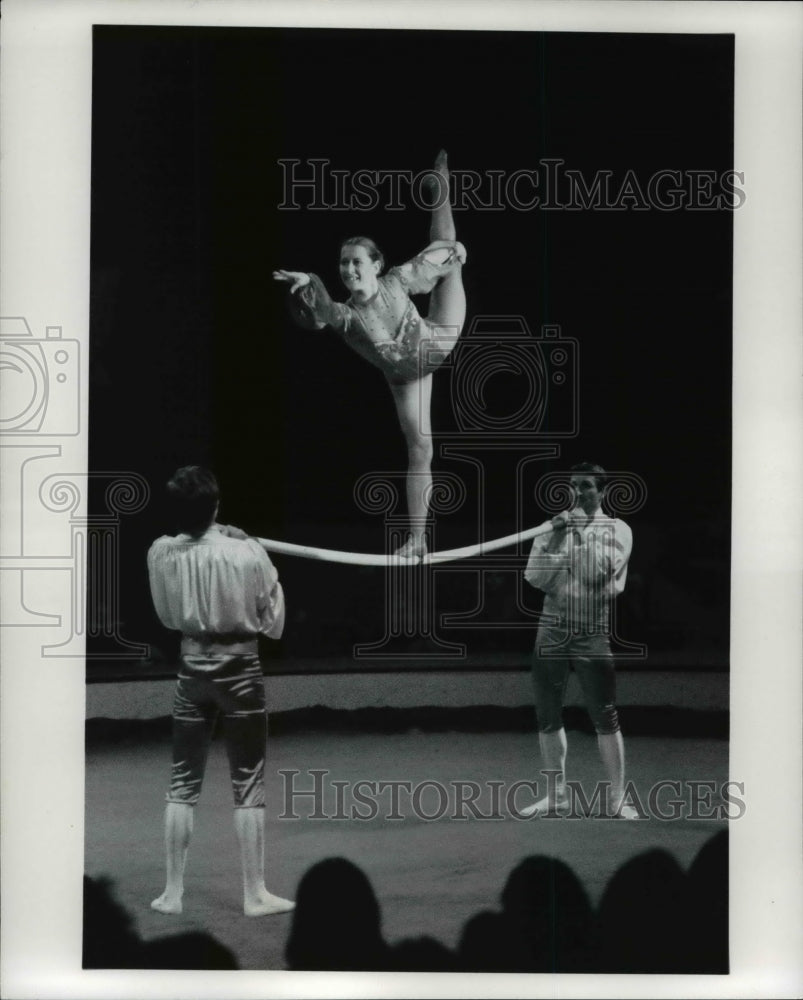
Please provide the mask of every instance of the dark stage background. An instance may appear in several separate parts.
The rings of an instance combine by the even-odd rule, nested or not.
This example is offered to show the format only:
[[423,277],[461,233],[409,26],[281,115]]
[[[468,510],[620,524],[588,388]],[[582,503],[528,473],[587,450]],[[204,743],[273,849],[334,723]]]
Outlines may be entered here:
[[[152,645],[157,662],[174,656],[177,640],[160,627],[150,605],[144,554],[153,538],[167,530],[161,487],[178,464],[203,463],[215,469],[223,488],[222,520],[263,536],[332,548],[379,552],[385,539],[382,518],[358,511],[351,491],[364,473],[405,469],[405,450],[384,378],[331,334],[300,331],[287,316],[284,290],[270,279],[274,267],[316,271],[336,294],[338,241],[357,232],[375,237],[391,263],[402,263],[427,243],[428,214],[413,206],[401,211],[283,210],[281,161],[327,159],[332,170],[424,170],[442,145],[454,170],[514,172],[556,157],[588,178],[610,169],[616,189],[629,169],[644,184],[658,170],[723,172],[733,167],[733,39],[729,36],[95,27],[92,146],[90,471],[136,471],[151,483],[151,502],[120,523],[120,635]],[[585,458],[641,476],[648,488],[646,504],[629,518],[635,542],[627,591],[619,604],[621,633],[649,647],[647,666],[726,670],[728,659],[730,515],[732,212],[725,210],[513,210],[457,210],[455,224],[470,256],[464,271],[469,318],[522,315],[533,332],[551,323],[578,342],[580,436],[559,440],[560,456],[531,466],[517,498],[514,467],[527,450],[479,451],[486,475],[482,535],[491,539],[545,519],[532,494],[537,476]],[[291,670],[314,659],[350,669],[353,643],[379,639],[383,628],[384,572],[275,557],[289,599],[286,637],[267,651],[274,670]],[[487,615],[511,628],[447,630],[443,638],[467,643],[468,659],[436,664],[459,668],[527,655],[534,635],[511,572],[498,571],[484,582]],[[469,494],[465,506],[437,521],[438,549],[477,542],[477,488],[470,465],[441,456],[434,469],[463,475]],[[439,582],[438,608],[468,611],[478,602],[477,574],[466,569]],[[441,444],[460,440],[445,371],[435,377],[433,424]],[[109,642],[90,631],[89,677],[112,673]],[[522,385],[500,374],[488,384],[488,406],[503,409]],[[91,498],[95,515],[104,512],[101,492]],[[409,667],[427,667],[426,646]],[[539,597],[521,592],[534,611]]]

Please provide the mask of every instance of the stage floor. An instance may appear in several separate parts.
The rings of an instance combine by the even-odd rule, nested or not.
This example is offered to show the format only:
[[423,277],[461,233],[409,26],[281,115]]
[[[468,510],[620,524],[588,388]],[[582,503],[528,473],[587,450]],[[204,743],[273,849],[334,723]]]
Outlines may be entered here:
[[[269,737],[267,772],[266,882],[270,891],[293,899],[302,876],[314,863],[336,855],[357,864],[369,878],[381,907],[383,936],[388,943],[428,934],[453,949],[467,920],[481,910],[496,910],[509,873],[527,855],[559,857],[572,868],[595,906],[614,871],[635,855],[655,847],[669,851],[685,871],[707,839],[726,826],[727,820],[688,818],[688,800],[680,819],[623,822],[591,818],[517,820],[505,812],[504,794],[515,781],[539,779],[536,735],[517,732],[468,733],[464,732],[347,733],[305,731]],[[157,914],[148,903],[162,891],[164,874],[162,816],[170,754],[169,741],[163,737],[134,740],[129,736],[123,741],[89,741],[86,771],[86,873],[111,878],[116,898],[132,916],[137,930],[145,940],[191,930],[208,932],[233,951],[241,969],[276,970],[285,968],[284,950],[293,914],[252,919],[242,915],[239,864],[225,751],[220,739],[213,744],[188,864],[183,915],[172,917]],[[390,819],[390,791],[376,797],[377,817],[337,819],[333,781],[378,781],[439,782],[449,790],[460,780],[479,782],[483,790],[475,805],[481,817],[493,812],[487,782],[503,782],[501,819],[474,818],[467,809],[458,809],[451,791],[445,816],[429,821],[416,814],[409,795],[400,791],[398,811],[404,818]],[[628,774],[646,807],[651,788],[659,781],[712,781],[718,790],[728,778],[728,740],[627,736]],[[588,792],[602,776],[594,736],[569,730],[568,778],[582,781]],[[323,771],[325,819],[308,818],[314,806],[309,797],[287,801],[291,789],[312,789],[314,768]],[[421,791],[418,813],[435,814],[440,796],[431,787]],[[530,790],[521,788],[515,801],[520,809],[532,800]],[[665,813],[671,794],[658,800]],[[291,779],[281,770],[301,772]],[[449,818],[456,810],[469,818]],[[341,811],[350,816],[349,799]],[[300,818],[280,818],[294,811]]]

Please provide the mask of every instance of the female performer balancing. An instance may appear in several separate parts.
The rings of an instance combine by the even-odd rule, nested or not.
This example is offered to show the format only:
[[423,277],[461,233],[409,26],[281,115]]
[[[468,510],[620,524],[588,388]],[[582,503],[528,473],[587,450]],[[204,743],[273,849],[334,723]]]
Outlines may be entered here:
[[[347,344],[382,371],[389,383],[408,450],[407,495],[410,535],[397,554],[407,558],[421,559],[426,553],[425,528],[431,484],[432,445],[430,411],[432,374],[454,348],[465,321],[466,303],[461,270],[466,258],[465,248],[457,241],[449,198],[449,176],[446,153],[442,150],[435,160],[433,186],[441,189],[431,208],[430,245],[414,259],[381,275],[385,260],[374,242],[366,237],[353,237],[343,242],[340,253],[340,278],[350,294],[345,303],[333,303],[318,275],[278,269],[272,277],[289,285],[291,311],[298,324],[312,330],[329,326],[342,335]],[[420,316],[409,295],[431,293],[427,317]]]

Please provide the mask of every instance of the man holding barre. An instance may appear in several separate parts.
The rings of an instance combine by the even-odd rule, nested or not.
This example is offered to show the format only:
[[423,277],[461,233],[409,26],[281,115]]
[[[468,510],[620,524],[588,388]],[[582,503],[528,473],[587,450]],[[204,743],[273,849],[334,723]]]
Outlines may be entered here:
[[551,519],[553,531],[535,538],[524,575],[526,582],[545,593],[542,615],[533,655],[533,680],[540,749],[544,773],[549,772],[547,795],[523,811],[524,816],[566,812],[570,805],[566,784],[567,740],[562,718],[563,705],[570,668],[574,668],[583,689],[586,705],[597,734],[597,742],[610,787],[607,815],[625,819],[639,819],[639,813],[625,801],[625,755],[615,702],[615,669],[610,644],[611,604],[624,589],[633,534],[625,522],[607,517],[602,511],[606,477],[603,467],[586,461],[572,467],[570,480],[575,497],[575,506]]
[[283,631],[285,615],[284,594],[275,568],[263,547],[239,529],[216,524],[220,490],[212,473],[196,465],[179,468],[167,485],[179,534],[157,538],[148,552],[150,585],[155,609],[164,626],[182,632],[181,657],[173,711],[173,766],[165,813],[166,881],[164,892],[150,905],[164,914],[181,914],[186,859],[193,828],[194,807],[200,796],[212,731],[217,716],[222,714],[234,797],[234,822],[241,852],[244,915],[258,916],[289,911],[295,904],[269,893],[264,884],[264,778],[267,719],[263,676],[258,654],[258,635],[278,639]]

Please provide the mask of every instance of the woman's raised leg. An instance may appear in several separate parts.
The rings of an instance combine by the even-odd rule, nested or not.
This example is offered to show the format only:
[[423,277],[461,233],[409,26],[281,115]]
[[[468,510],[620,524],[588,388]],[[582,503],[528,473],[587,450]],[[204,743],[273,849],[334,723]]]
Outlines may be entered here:
[[408,463],[406,489],[410,530],[410,536],[405,545],[398,550],[399,555],[414,558],[422,558],[426,553],[425,531],[428,508],[428,499],[432,484],[431,465],[433,454],[430,414],[432,379],[431,373],[419,380],[397,384],[389,383],[394,400],[401,429],[407,445]]
[[437,178],[433,176],[431,184],[431,191],[434,201],[431,210],[430,233],[430,242],[442,240],[454,241],[456,237],[456,229],[454,224],[450,200],[450,182],[446,150],[440,150],[436,157],[432,172]]
[[[466,297],[462,282],[461,261],[457,260],[451,270],[442,277],[431,293],[427,319],[432,324],[440,328],[439,334],[446,340],[455,340],[460,334],[466,317]],[[450,185],[446,151],[441,150],[436,158],[433,170],[441,180],[432,184],[435,200],[431,210],[430,241],[446,240],[455,241],[457,236],[449,196]],[[440,250],[432,252],[448,258],[448,251]]]

